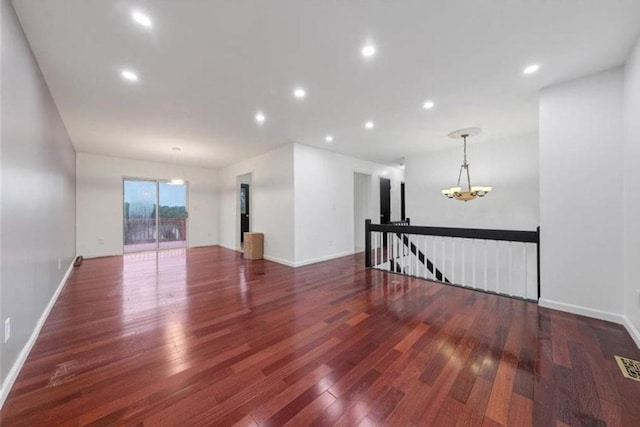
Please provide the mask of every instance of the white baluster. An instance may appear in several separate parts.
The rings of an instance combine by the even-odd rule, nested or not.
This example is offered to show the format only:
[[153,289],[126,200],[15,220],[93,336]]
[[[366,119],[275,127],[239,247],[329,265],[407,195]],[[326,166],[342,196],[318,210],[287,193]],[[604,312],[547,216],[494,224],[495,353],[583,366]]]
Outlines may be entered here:
[[509,295],[513,297],[513,263],[512,246],[512,242],[510,241],[508,242],[509,256]]
[[391,262],[392,256],[391,258],[392,246],[392,242],[390,233],[386,233],[386,240],[387,238],[386,245],[386,251],[389,264],[389,271],[391,268]]
[[408,273],[410,275],[412,275],[413,267],[412,259],[411,256],[412,252],[411,251],[411,240],[409,236],[407,242],[408,244],[403,246],[405,251],[407,255]]
[[495,248],[496,252],[495,256],[496,276],[496,292],[498,292],[498,294],[500,289],[499,276],[500,278],[499,269],[499,243],[496,239],[495,244]]
[[524,273],[524,295],[525,299],[528,299],[528,264],[527,249],[527,245],[526,243],[522,243],[523,251]]
[[461,274],[462,276],[461,284],[468,287],[467,283],[466,282],[465,272],[466,268],[465,259],[465,238],[461,239],[462,259],[461,266],[462,270]]
[[392,262],[393,260],[394,265],[398,265],[396,263],[397,254],[396,249],[396,243],[395,234],[390,232],[391,257]]
[[389,256],[390,261],[390,271],[394,271],[392,270],[391,269],[394,264],[395,266],[395,241],[394,236],[392,233],[388,233]]
[[475,290],[476,286],[476,246],[478,241],[474,239],[474,240],[470,241],[472,242],[472,286]]
[[445,237],[442,237],[441,251],[442,253],[442,263],[441,261],[442,267],[442,272],[443,278],[442,276],[442,281],[444,281],[446,268],[445,269],[446,265],[445,246]]
[[373,232],[371,234],[371,243],[373,252],[371,255],[370,253],[372,265],[375,269],[376,263],[376,234],[377,233]]
[[427,247],[428,249],[428,236],[424,235],[426,236],[423,236],[423,249],[424,249],[423,253],[425,258],[424,259],[424,276],[426,280],[428,277],[428,271],[427,267],[428,259],[427,251],[428,253]]
[[421,277],[420,266],[419,256],[421,251],[420,246],[420,241],[422,240],[419,236],[415,236],[415,245],[416,251],[414,263],[414,276],[419,277]]
[[432,242],[433,256],[432,265],[433,269],[432,273],[432,277],[435,281],[436,277],[436,273],[437,269],[436,265],[437,259],[436,261],[437,255],[437,246],[436,242],[437,238],[436,236],[433,236]]
[[372,237],[373,237],[374,258],[374,266],[377,266],[378,264],[378,237],[379,233],[378,232],[374,232]]
[[488,270],[487,266],[488,262],[487,255],[487,240],[484,240],[484,290],[487,291],[488,289],[488,274],[487,270]]
[[384,232],[380,232],[379,238],[380,238],[379,244],[380,246],[379,251],[380,249],[380,264],[383,265],[385,264],[385,256],[384,237],[385,233]]
[[457,283],[455,280],[455,244],[456,240],[455,238],[451,238],[451,282],[453,283]]
[[380,241],[378,242],[379,244],[380,257],[379,259],[380,265],[384,265],[384,256],[385,258],[384,249],[384,232],[380,232],[379,235]]
[[412,261],[412,254],[411,247],[412,241],[410,236],[408,236],[407,246],[406,244],[405,246],[405,250],[407,254],[407,260],[409,275],[415,275],[413,274],[412,274],[414,270],[414,264]]
[[378,245],[380,245],[379,249],[380,253],[380,261],[379,259],[380,265],[384,265],[384,231],[382,231],[378,234],[380,235],[380,240],[378,243]]

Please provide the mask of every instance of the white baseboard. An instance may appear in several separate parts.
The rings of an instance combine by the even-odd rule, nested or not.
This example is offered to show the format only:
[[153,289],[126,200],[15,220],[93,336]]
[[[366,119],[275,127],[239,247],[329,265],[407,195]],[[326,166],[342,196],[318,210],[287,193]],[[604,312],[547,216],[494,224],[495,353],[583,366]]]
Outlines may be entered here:
[[586,316],[623,325],[639,349],[640,347],[640,332],[625,315],[574,305],[545,299],[541,298],[538,302],[539,306],[552,309],[568,312],[574,314]]
[[83,259],[88,259],[103,258],[107,257],[120,256],[124,255],[122,251],[118,253],[95,253],[83,254]]
[[[266,255],[262,256],[266,260],[284,265],[290,267],[295,267],[294,263],[290,261],[270,256]],[[219,243],[216,245],[233,251],[242,253],[242,250],[225,244]]]
[[637,347],[640,349],[640,332],[634,325],[627,316],[623,316],[624,320],[624,325],[630,335],[634,341]]
[[[287,260],[275,257],[268,255],[264,254],[264,259],[273,262],[287,266],[295,268],[317,263],[326,261],[347,256],[354,254],[354,251],[348,251],[343,253],[333,254],[317,258],[294,262]],[[241,250],[222,243],[218,243],[218,246],[231,250],[238,252],[242,252]]]
[[230,246],[225,244],[219,243],[215,245],[223,248],[231,250],[237,252],[242,252],[241,250],[235,247]]
[[203,248],[205,248],[215,246],[221,246],[217,243],[211,243],[209,244],[204,243],[195,245],[192,246],[188,246],[188,249]]
[[538,304],[543,307],[585,316],[616,323],[623,325],[625,324],[624,316],[616,313],[570,304],[550,300],[542,298],[540,298]]
[[270,256],[265,255],[264,258],[266,260],[284,265],[290,267],[295,267],[297,266],[293,262],[286,260]]
[[14,363],[0,389],[0,409],[1,409],[16,379],[37,339],[38,336],[47,318],[55,304],[66,283],[66,282],[74,267],[72,266],[75,260],[74,256],[70,265],[45,309],[34,328],[34,329],[29,339],[21,351],[17,359]]
[[333,254],[313,259],[304,260],[302,261],[298,261],[294,263],[294,267],[299,267],[317,263],[326,261],[347,256],[355,254],[353,250],[344,252],[341,253]]

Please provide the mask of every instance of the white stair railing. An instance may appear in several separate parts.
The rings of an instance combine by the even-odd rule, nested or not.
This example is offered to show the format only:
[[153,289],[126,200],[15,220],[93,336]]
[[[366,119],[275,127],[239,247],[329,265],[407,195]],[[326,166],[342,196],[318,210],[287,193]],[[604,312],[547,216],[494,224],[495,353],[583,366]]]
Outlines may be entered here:
[[373,268],[425,279],[453,284],[478,290],[531,300],[537,300],[539,296],[538,264],[539,260],[539,231],[490,230],[424,227],[392,224],[384,225],[367,223],[366,230],[369,248],[365,250],[368,266]]

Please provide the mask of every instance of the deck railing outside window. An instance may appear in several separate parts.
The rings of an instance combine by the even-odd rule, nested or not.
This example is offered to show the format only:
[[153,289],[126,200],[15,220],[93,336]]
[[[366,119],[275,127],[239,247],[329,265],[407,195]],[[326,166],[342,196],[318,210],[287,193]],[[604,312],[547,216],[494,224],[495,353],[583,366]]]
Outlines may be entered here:
[[124,224],[124,235],[125,245],[137,243],[151,243],[156,241],[156,232],[158,233],[159,241],[162,242],[183,241],[186,237],[186,218],[159,218],[158,230],[156,230],[156,218],[126,218]]

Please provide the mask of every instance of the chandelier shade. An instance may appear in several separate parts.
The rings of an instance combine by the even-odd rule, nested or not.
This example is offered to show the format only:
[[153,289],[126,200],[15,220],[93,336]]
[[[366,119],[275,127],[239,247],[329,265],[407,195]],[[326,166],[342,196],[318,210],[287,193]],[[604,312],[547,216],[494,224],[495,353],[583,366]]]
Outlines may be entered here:
[[[467,201],[475,199],[477,197],[483,197],[491,191],[493,187],[487,186],[472,186],[469,171],[469,164],[467,160],[467,138],[479,134],[481,130],[478,128],[465,128],[450,133],[448,136],[454,139],[463,139],[463,162],[460,167],[457,184],[452,187],[442,189],[441,191],[443,195],[450,199],[454,199],[462,201]],[[466,190],[461,185],[461,181],[464,174],[466,177]]]

